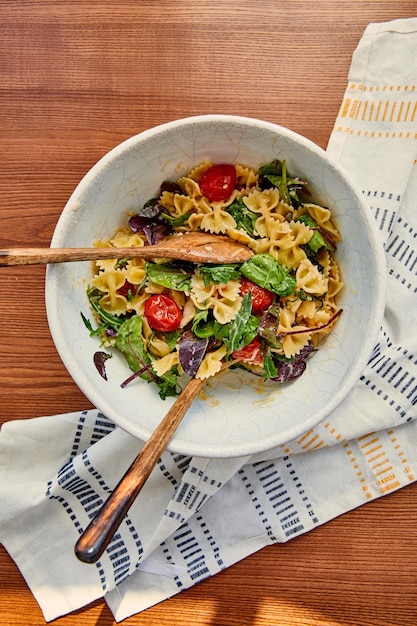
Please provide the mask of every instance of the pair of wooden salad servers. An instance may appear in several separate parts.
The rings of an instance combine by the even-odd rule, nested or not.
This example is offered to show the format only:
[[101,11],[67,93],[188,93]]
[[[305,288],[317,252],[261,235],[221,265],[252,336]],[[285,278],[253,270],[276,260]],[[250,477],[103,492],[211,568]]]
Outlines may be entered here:
[[[220,264],[242,264],[254,255],[246,246],[227,237],[199,231],[168,236],[160,240],[156,244],[125,248],[110,247],[100,248],[20,248],[0,250],[0,266],[10,266],[58,263],[106,259],[141,258],[167,258],[197,263]],[[100,510],[79,538],[75,547],[76,556],[83,562],[94,563],[100,558],[147,479],[193,401],[204,384],[203,380],[192,378],[153,433]],[[231,362],[224,365],[224,369],[230,366]]]
[[171,235],[162,239],[155,244],[138,247],[120,248],[115,247],[79,248],[20,248],[0,250],[0,266],[30,265],[37,264],[59,263],[91,260],[133,258],[150,258],[154,257],[175,259],[198,263],[226,264],[231,263],[243,263],[252,256],[252,252],[245,246],[227,237],[203,232],[192,232],[188,233]]
[[[160,240],[156,244],[125,248],[110,247],[84,248],[18,248],[0,251],[0,266],[9,266],[57,263],[106,259],[141,258],[168,258],[196,263],[221,264],[242,264],[254,255],[247,247],[227,237],[201,232],[192,232],[171,235]],[[100,510],[79,538],[75,547],[75,553],[80,560],[87,563],[94,563],[100,558],[135,499],[139,493],[184,416],[203,385],[204,381],[192,378],[153,433]],[[228,367],[233,363],[226,363],[223,369]]]

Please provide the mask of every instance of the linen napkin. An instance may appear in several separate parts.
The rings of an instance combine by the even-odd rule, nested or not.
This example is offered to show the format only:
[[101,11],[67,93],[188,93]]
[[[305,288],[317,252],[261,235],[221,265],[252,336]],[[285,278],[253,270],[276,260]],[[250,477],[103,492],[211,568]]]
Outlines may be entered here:
[[417,214],[413,207],[417,192],[417,18],[368,25],[353,56],[346,92],[327,149],[355,178],[370,204],[384,243],[388,268],[388,288],[385,315],[377,343],[365,371],[350,395],[330,417],[298,438],[268,452],[249,457],[230,459],[204,459],[165,452],[103,557],[94,566],[78,562],[72,549],[79,535],[138,452],[141,442],[119,429],[97,410],[7,422],[0,433],[0,539],[22,572],[48,621],[81,607],[103,595],[117,622],[145,609],[218,572],[268,544],[285,542],[343,513],[417,480],[417,335],[411,331],[417,320],[417,256],[416,252]]

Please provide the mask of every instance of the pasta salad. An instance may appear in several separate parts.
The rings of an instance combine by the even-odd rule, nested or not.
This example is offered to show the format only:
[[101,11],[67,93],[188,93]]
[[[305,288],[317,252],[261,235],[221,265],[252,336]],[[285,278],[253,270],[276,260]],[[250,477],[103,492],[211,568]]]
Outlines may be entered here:
[[343,286],[335,256],[336,247],[341,238],[329,209],[312,202],[306,181],[287,172],[286,161],[275,160],[256,169],[241,165],[202,163],[174,182],[164,181],[157,194],[127,220],[110,239],[95,242],[96,246],[132,247],[153,244],[166,236],[178,236],[189,231],[203,231],[227,236],[250,247],[254,255],[242,264],[201,264],[156,258],[96,261],[87,294],[97,325],[95,329],[89,319],[82,316],[90,334],[100,338],[102,349],[96,352],[94,359],[99,373],[106,379],[105,362],[116,348],[123,354],[132,373],[121,385],[125,386],[138,377],[157,384],[162,399],[180,393],[184,376],[206,379],[216,374],[226,364],[245,368],[262,377],[280,383],[290,382],[304,373],[309,355],[320,347],[320,342],[333,328],[341,312],[337,305],[337,297]]

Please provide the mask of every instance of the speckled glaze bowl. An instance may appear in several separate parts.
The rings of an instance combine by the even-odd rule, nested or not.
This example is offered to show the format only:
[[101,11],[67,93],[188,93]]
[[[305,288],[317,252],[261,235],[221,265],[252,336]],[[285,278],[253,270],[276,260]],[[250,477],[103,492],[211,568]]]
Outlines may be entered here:
[[[315,201],[331,208],[344,241],[338,245],[337,258],[345,285],[339,301],[344,313],[321,348],[308,361],[306,372],[296,381],[283,385],[271,382],[265,383],[258,377],[239,370],[229,371],[207,381],[201,398],[195,401],[170,443],[169,450],[188,455],[228,458],[260,452],[285,443],[312,428],[332,412],[354,386],[365,366],[375,342],[382,318],[385,295],[385,263],[379,236],[369,208],[360,192],[346,174],[315,144],[291,131],[271,123],[237,116],[207,115],[174,121],[143,132],[125,141],[105,155],[84,177],[71,196],[60,217],[51,243],[51,247],[90,247],[95,239],[109,236],[124,222],[127,212],[136,210],[155,194],[163,180],[177,178],[205,159],[215,162],[241,163],[255,168],[275,158],[286,159],[289,172],[307,179]],[[106,363],[107,381],[98,375],[92,360],[99,343],[90,337],[80,314],[91,317],[86,291],[91,269],[88,262],[48,266],[46,281],[46,305],[51,334],[63,362],[76,383],[91,402],[119,426],[140,439],[146,440],[171,406],[173,399],[161,400],[157,388],[140,379],[123,389],[119,386],[130,373],[123,357],[116,354]]]

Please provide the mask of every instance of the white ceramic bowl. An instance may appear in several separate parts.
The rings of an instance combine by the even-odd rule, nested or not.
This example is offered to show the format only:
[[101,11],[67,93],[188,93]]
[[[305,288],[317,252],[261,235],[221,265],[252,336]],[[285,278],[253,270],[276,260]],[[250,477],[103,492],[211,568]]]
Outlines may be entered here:
[[[280,126],[255,119],[221,115],[206,115],[178,120],[143,132],[125,141],[107,154],[89,171],[76,188],[60,216],[52,241],[51,247],[90,247],[95,239],[109,236],[125,221],[127,211],[136,210],[155,194],[163,180],[177,178],[202,161],[240,163],[256,167],[275,158],[286,159],[288,171],[307,179],[315,201],[331,208],[344,241],[338,245],[337,258],[345,285],[340,301],[343,314],[321,348],[309,360],[304,375],[290,384],[261,383],[259,378],[243,371],[230,371],[206,382],[204,399],[195,401],[170,443],[169,449],[183,454],[212,457],[233,457],[264,451],[293,439],[313,427],[330,414],[354,386],[365,366],[375,342],[382,318],[385,295],[385,263],[379,236],[372,215],[360,191],[324,151],[308,140]],[[86,295],[91,265],[85,262],[48,266],[46,282],[46,306],[51,333],[57,349],[72,378],[91,402],[119,426],[140,439],[146,440],[171,406],[173,399],[160,400],[157,387],[140,380],[122,389],[120,385],[130,373],[123,357],[116,355],[106,363],[108,382],[100,377],[93,364],[93,355],[99,348],[97,340],[90,338],[80,314],[92,317]]]

